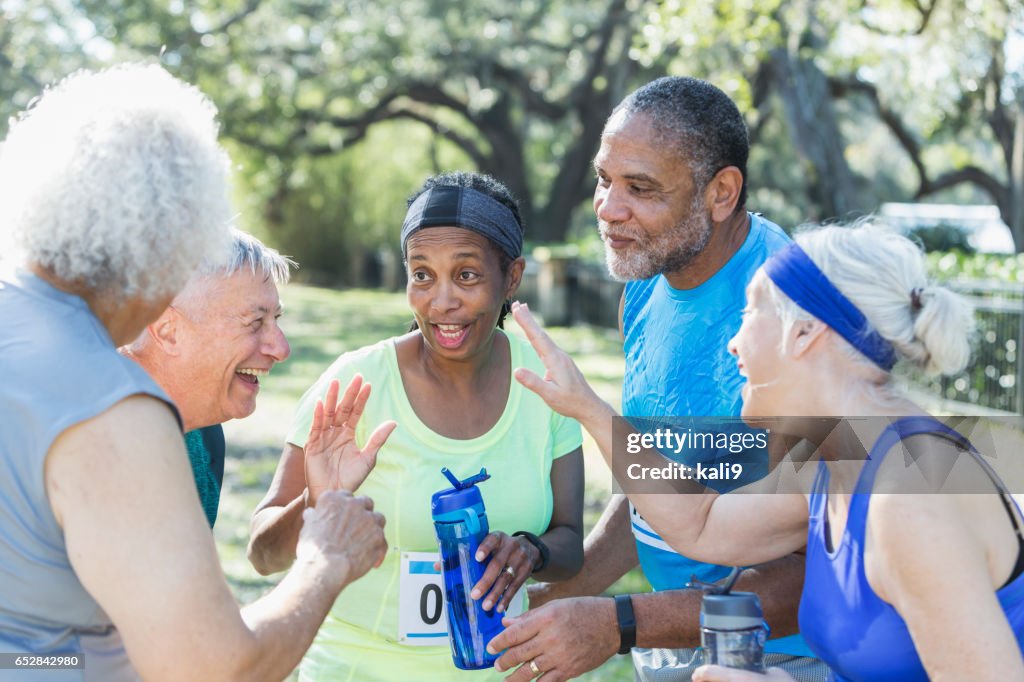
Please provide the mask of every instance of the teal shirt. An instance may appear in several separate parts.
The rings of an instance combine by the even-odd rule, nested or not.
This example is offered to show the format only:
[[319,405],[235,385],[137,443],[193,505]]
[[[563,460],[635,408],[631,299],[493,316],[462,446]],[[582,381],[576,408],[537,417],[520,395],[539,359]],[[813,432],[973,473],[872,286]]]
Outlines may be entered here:
[[218,512],[220,492],[220,483],[211,468],[212,457],[204,440],[202,430],[198,429],[184,433],[185,443],[201,503],[209,524],[213,528]]

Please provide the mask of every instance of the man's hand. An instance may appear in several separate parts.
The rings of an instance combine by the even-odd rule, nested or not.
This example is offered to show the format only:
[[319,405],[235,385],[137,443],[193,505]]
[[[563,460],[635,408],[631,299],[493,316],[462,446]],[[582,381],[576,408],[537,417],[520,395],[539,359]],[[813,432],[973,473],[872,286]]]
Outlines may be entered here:
[[355,441],[355,428],[363,412],[371,390],[370,384],[364,384],[361,375],[355,375],[338,403],[339,385],[337,380],[330,382],[324,401],[317,401],[308,439],[304,449],[305,455],[305,470],[310,506],[315,506],[319,495],[328,490],[344,490],[355,492],[375,466],[377,452],[397,425],[392,421],[384,422],[375,429],[368,439],[364,448],[360,449]]
[[342,586],[349,584],[383,561],[388,546],[383,531],[385,520],[383,515],[373,511],[373,501],[367,497],[353,497],[345,491],[326,491],[320,497],[315,508],[307,508],[303,513],[303,523],[296,550],[297,562],[306,559],[314,562],[325,560],[331,564],[331,573]]
[[618,651],[620,641],[614,600],[604,597],[586,597],[556,600],[515,618],[505,618],[506,630],[488,643],[488,652],[496,652],[506,649],[495,665],[496,670],[502,672],[520,667],[505,679],[511,682],[525,682],[543,674],[543,682],[559,682],[577,677],[598,667]]
[[779,668],[770,668],[763,674],[727,668],[716,665],[704,665],[693,672],[693,682],[795,682],[794,678]]

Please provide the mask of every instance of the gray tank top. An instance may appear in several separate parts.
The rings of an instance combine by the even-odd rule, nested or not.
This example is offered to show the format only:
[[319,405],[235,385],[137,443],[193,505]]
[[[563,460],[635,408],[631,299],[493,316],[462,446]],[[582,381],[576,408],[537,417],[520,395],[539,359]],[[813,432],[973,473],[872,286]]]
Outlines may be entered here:
[[44,484],[44,461],[52,442],[67,428],[98,415],[132,394],[149,394],[173,406],[160,388],[137,364],[118,354],[108,333],[81,298],[59,290],[27,271],[19,270],[0,279],[0,472],[0,566],[0,651],[50,655],[83,654],[85,668],[73,670],[0,670],[2,680],[79,682],[136,680],[138,675],[132,669],[119,636],[107,615],[80,583],[68,560],[63,533],[51,510]]

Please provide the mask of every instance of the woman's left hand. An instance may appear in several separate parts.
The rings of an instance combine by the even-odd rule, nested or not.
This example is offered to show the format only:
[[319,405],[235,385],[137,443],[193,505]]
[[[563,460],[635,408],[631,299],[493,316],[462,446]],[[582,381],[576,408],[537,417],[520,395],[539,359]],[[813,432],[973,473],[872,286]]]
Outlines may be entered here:
[[377,453],[397,425],[394,421],[383,422],[372,432],[363,448],[359,448],[355,436],[355,429],[362,415],[370,395],[371,386],[356,374],[339,400],[340,384],[336,379],[330,382],[324,401],[317,401],[309,434],[304,450],[305,473],[310,505],[315,506],[318,497],[323,491],[340,489],[355,492],[375,466]]
[[530,576],[539,554],[537,549],[523,537],[512,537],[502,532],[491,532],[480,544],[476,556],[477,561],[485,561],[488,556],[493,557],[479,582],[474,586],[470,596],[474,599],[483,598],[482,608],[489,610],[496,605],[497,612],[502,613],[507,609],[511,600]]

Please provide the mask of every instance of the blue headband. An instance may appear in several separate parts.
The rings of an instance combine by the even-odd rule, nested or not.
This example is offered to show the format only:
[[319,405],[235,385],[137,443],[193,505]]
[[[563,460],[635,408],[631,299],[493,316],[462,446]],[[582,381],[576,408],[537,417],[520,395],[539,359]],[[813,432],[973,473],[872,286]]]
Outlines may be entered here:
[[766,274],[793,302],[826,324],[851,344],[856,349],[886,371],[891,370],[897,360],[894,347],[873,329],[861,311],[839,291],[803,250],[795,242],[776,253],[766,261],[763,267]]
[[474,231],[486,237],[513,260],[522,254],[523,230],[510,208],[487,195],[470,187],[438,186],[421,193],[409,207],[401,231],[401,242],[404,253],[406,249],[406,242],[413,233],[426,227],[458,227]]

